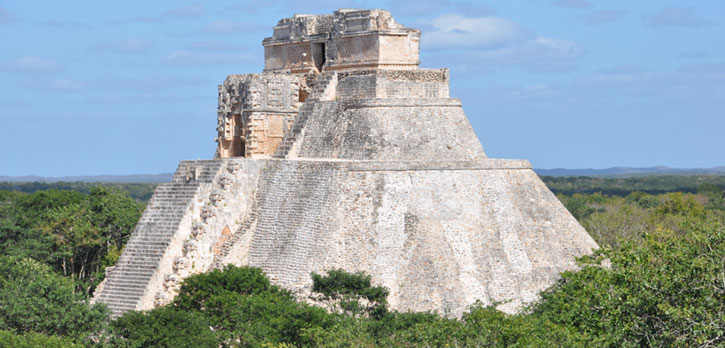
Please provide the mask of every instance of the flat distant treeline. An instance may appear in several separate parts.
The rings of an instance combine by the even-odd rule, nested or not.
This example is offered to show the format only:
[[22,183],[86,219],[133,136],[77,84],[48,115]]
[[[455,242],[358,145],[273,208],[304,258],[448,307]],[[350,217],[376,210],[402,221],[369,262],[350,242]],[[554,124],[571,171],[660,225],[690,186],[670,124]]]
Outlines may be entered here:
[[721,190],[725,188],[725,175],[660,175],[656,176],[617,178],[612,178],[577,176],[565,177],[541,176],[541,178],[554,194],[572,195],[576,193],[584,194],[597,193],[608,195],[625,196],[635,191],[653,194],[667,193],[671,192],[696,193],[700,187],[718,186]]
[[93,188],[102,187],[117,189],[126,192],[132,198],[141,201],[148,201],[157,185],[152,183],[97,183],[75,182],[56,182],[52,183],[38,182],[17,183],[15,182],[0,182],[0,190],[11,191],[18,191],[28,193],[33,193],[33,192],[53,189],[74,191],[89,194]]

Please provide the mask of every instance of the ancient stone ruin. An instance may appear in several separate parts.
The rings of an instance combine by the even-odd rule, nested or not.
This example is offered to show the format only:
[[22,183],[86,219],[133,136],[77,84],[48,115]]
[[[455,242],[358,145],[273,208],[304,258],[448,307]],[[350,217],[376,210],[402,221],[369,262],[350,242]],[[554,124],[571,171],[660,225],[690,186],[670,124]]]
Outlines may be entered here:
[[229,264],[261,267],[274,282],[306,299],[311,289],[310,273],[339,268],[370,274],[375,284],[390,288],[390,307],[402,311],[434,311],[458,317],[473,302],[501,303],[498,308],[511,313],[537,298],[537,293],[553,284],[561,272],[575,268],[575,258],[591,252],[596,243],[543,184],[525,160],[488,159],[457,99],[449,97],[447,69],[419,69],[420,31],[403,27],[385,10],[344,10],[328,15],[297,15],[279,21],[272,37],[264,39],[265,71],[258,74],[230,75],[219,87],[216,159],[181,162],[171,182],[159,185],[114,269],[108,269],[105,281],[97,289],[94,300],[107,303],[115,317],[129,310],[143,310],[170,303],[183,278]]

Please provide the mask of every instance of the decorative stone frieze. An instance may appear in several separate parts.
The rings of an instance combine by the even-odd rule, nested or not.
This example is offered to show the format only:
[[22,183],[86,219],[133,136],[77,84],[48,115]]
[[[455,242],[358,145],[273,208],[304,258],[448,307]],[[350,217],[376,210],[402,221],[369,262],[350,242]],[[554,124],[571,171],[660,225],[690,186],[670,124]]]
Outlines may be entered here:
[[188,268],[190,263],[188,258],[184,257],[179,257],[174,260],[173,265],[174,270],[178,273],[180,271],[184,270]]
[[223,200],[223,191],[219,190],[215,190],[210,193],[209,198],[210,202],[214,205],[216,205]]
[[201,208],[200,215],[201,219],[205,222],[209,219],[215,216],[216,216],[216,214],[213,207],[209,206],[205,206]]
[[164,277],[164,287],[167,289],[172,289],[176,287],[179,283],[180,281],[180,277],[176,274],[169,274]]
[[192,238],[195,238],[202,234],[204,231],[204,224],[198,221],[194,221],[192,225],[191,234]]
[[191,239],[186,241],[183,246],[183,251],[185,256],[198,250],[198,248],[199,242],[195,240]]

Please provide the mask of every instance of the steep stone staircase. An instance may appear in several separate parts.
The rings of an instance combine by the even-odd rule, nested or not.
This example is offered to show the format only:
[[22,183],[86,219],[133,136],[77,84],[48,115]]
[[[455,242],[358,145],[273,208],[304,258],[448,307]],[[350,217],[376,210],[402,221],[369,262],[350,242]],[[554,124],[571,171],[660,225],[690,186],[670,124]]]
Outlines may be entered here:
[[282,142],[273,155],[274,158],[287,158],[298,136],[302,131],[309,116],[314,111],[315,101],[334,100],[335,92],[337,85],[337,72],[323,72],[317,79],[312,91],[303,105],[300,110],[291,129],[286,133]]
[[160,184],[156,189],[114,269],[106,274],[106,278],[93,302],[102,302],[107,304],[114,318],[129,310],[135,310],[145,294],[148,285],[155,273],[167,248],[177,232],[181,220],[188,212],[201,185],[212,183],[215,177],[222,167],[224,161],[214,160],[206,161],[181,161],[171,183]]

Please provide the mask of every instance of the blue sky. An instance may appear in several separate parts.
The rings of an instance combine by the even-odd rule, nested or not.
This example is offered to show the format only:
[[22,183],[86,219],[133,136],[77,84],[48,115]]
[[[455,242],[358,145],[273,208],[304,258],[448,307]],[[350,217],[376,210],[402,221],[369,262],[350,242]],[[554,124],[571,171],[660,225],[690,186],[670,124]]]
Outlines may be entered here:
[[262,38],[269,36],[278,19],[297,13],[327,14],[339,8],[388,8],[399,23],[422,30],[421,66],[428,68],[450,67],[452,96],[461,99],[466,113],[490,158],[528,158],[536,168],[598,168],[621,166],[707,167],[725,165],[725,1],[639,1],[547,0],[480,2],[429,0],[410,2],[388,1],[217,1],[211,2],[131,1],[118,2],[9,0],[0,2],[0,175],[79,175],[173,172],[180,159],[212,158],[215,146],[217,86],[229,74],[262,72],[263,64]]

